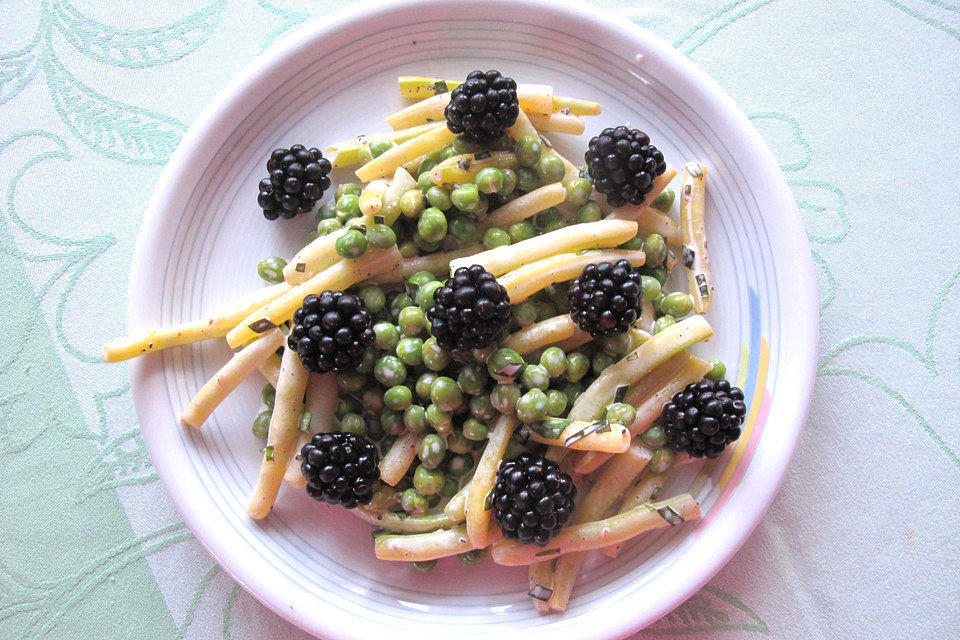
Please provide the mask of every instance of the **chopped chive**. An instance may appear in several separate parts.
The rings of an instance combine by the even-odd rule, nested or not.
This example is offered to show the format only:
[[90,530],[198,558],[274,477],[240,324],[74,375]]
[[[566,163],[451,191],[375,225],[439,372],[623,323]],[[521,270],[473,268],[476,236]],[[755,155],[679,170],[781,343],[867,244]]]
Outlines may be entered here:
[[306,268],[306,264],[302,262],[300,262],[295,265],[295,271],[301,273],[305,272]]
[[623,402],[624,399],[630,385],[621,384],[617,386],[615,393],[614,401],[618,403]]
[[709,298],[709,287],[705,275],[701,273],[697,273],[695,277],[698,289],[701,297],[704,298]]
[[475,153],[474,159],[477,160],[482,160],[487,159],[492,157],[492,154],[488,151],[483,151],[476,154]]
[[484,501],[484,510],[490,510],[493,505],[493,491],[491,490],[487,495]]
[[265,460],[269,462],[274,460],[274,445],[269,445],[264,448]]
[[561,550],[558,548],[551,549],[547,549],[543,551],[538,552],[534,555],[537,557],[544,557],[559,554]]
[[437,80],[432,86],[431,84],[431,89],[434,91],[435,95],[445,93],[449,91],[447,83],[443,80]]
[[693,267],[694,262],[695,258],[695,250],[690,247],[684,246],[682,249],[682,261],[685,267],[689,269]]
[[256,333],[262,333],[268,331],[277,327],[278,326],[268,319],[264,318],[261,319],[249,324],[248,327],[250,330]]
[[374,216],[374,222],[377,224],[385,224],[385,217],[381,215],[376,215],[378,216]]
[[671,507],[668,505],[657,509],[658,514],[671,526],[674,526],[685,522],[685,519]]
[[305,410],[301,415],[300,419],[299,430],[305,432],[309,432],[311,419],[312,417],[311,412]]
[[547,602],[553,594],[553,590],[538,584],[537,583],[528,593],[529,596],[540,601]]

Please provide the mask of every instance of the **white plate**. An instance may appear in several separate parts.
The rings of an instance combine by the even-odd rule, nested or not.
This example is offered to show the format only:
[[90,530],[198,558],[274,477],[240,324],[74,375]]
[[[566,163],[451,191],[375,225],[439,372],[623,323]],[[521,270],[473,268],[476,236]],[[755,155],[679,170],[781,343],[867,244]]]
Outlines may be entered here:
[[[503,0],[456,2],[425,0],[357,8],[315,21],[259,58],[225,89],[187,134],[158,184],[142,230],[131,278],[129,324],[131,330],[201,317],[224,302],[259,285],[255,266],[263,255],[293,255],[310,222],[310,216],[291,222],[265,222],[256,206],[256,186],[271,149],[300,142],[321,147],[335,140],[385,130],[384,117],[402,105],[395,88],[397,74],[461,77],[474,68],[496,68],[522,81],[555,85],[558,93],[601,101],[604,115],[588,120],[588,133],[623,122],[645,129],[675,167],[695,158],[709,165],[708,223],[718,296],[710,318],[717,335],[701,352],[723,357],[747,394],[750,412],[742,439],[719,460],[677,484],[699,498],[706,514],[700,522],[647,535],[615,561],[594,559],[582,576],[566,614],[538,617],[527,597],[525,570],[484,565],[468,569],[446,560],[431,574],[414,573],[408,566],[374,560],[369,527],[342,510],[314,502],[286,486],[271,517],[258,523],[245,517],[247,498],[257,473],[261,443],[249,433],[261,382],[251,379],[221,407],[200,433],[181,429],[177,417],[194,392],[229,356],[221,342],[173,350],[141,359],[131,366],[136,407],[145,439],[160,476],[188,525],[224,568],[264,604],[302,628],[329,639],[528,638],[532,627],[555,638],[618,638],[657,619],[701,587],[746,539],[774,496],[802,428],[812,387],[818,323],[813,264],[793,198],[772,156],[745,116],[716,84],[679,53],[649,33],[592,7]],[[588,135],[561,145],[573,157],[583,153]]]

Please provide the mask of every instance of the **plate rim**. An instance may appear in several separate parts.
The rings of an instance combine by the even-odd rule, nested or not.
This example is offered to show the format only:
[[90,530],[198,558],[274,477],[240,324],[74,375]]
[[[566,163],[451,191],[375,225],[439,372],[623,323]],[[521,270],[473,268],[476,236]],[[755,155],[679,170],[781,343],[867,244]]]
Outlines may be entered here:
[[[708,562],[690,570],[665,588],[657,607],[592,621],[595,638],[613,638],[632,633],[661,618],[703,587],[733,556],[748,539],[780,490],[808,416],[816,374],[816,353],[819,340],[819,310],[814,263],[800,214],[785,177],[772,153],[747,116],[719,84],[664,39],[609,10],[574,0],[546,3],[539,0],[487,0],[483,4],[541,10],[548,8],[573,20],[588,21],[605,30],[613,30],[639,42],[679,69],[680,74],[709,94],[745,135],[743,143],[760,156],[760,162],[776,169],[772,177],[777,194],[791,210],[782,214],[790,235],[798,238],[786,248],[790,254],[786,261],[795,269],[789,280],[798,287],[791,292],[796,308],[809,311],[799,328],[804,336],[791,335],[807,346],[805,362],[795,362],[795,398],[799,403],[788,426],[793,428],[780,438],[786,445],[777,451],[776,459],[764,459],[763,464],[774,468],[764,477],[770,482],[752,494],[758,498],[744,517],[750,523],[726,538],[724,547]],[[271,69],[304,46],[359,20],[441,4],[443,0],[396,0],[388,4],[371,0],[312,18],[245,65],[200,112],[164,168],[145,211],[132,259],[128,289],[127,330],[139,328],[142,311],[132,303],[150,289],[149,241],[162,226],[172,188],[187,172],[189,159],[201,141],[219,127],[252,87]],[[331,638],[364,639],[367,622],[339,616],[322,617],[296,609],[270,586],[270,576],[259,575],[246,564],[232,562],[226,549],[216,548],[208,537],[209,522],[198,512],[187,492],[179,490],[178,474],[164,471],[163,438],[149,430],[142,435],[159,477],[176,510],[199,542],[216,561],[245,590],[272,611],[307,632]],[[129,365],[132,395],[138,420],[147,411],[145,395],[136,391],[160,359],[156,356],[134,360]],[[559,635],[575,634],[584,622],[554,631]],[[355,628],[350,630],[336,620],[354,620]]]

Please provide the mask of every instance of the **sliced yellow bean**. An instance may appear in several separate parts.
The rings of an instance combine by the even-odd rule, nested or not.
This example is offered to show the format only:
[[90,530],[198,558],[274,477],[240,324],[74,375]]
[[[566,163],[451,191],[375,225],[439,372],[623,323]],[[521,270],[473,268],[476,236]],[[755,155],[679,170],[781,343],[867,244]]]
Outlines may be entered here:
[[510,298],[511,304],[518,304],[537,292],[552,284],[574,279],[579,276],[585,266],[602,262],[615,262],[619,260],[626,260],[635,266],[642,266],[646,260],[643,251],[615,250],[603,250],[580,253],[570,253],[558,254],[518,268],[500,277],[498,281],[506,290]]
[[394,486],[401,480],[417,456],[417,449],[421,435],[408,431],[395,440],[386,455],[381,459],[380,466],[381,479],[386,485]]
[[486,157],[478,158],[472,153],[453,156],[437,164],[430,172],[430,178],[433,183],[439,185],[452,185],[472,182],[483,168],[493,167],[503,169],[515,169],[518,165],[514,152],[506,152],[498,151],[489,153]]
[[707,166],[694,162],[685,164],[681,186],[680,216],[681,220],[681,232],[684,260],[688,277],[689,291],[694,300],[694,309],[696,313],[708,313],[712,307],[713,291],[712,275],[705,228],[705,184],[707,173]]
[[594,431],[585,436],[579,437],[579,434],[592,428],[597,423],[586,421],[571,421],[556,439],[545,437],[531,430],[529,434],[530,440],[546,445],[580,451],[601,452],[608,454],[618,454],[627,451],[630,446],[630,434],[625,425],[614,423],[606,424],[607,429],[602,431]]
[[[518,84],[518,98],[521,103],[521,108],[528,112],[547,113],[561,111],[577,115],[600,115],[602,106],[596,102],[560,96],[554,96],[548,101],[543,98],[552,94],[552,88],[541,85]],[[432,77],[400,76],[398,80],[401,96],[420,100],[429,97],[450,92],[463,82],[458,80],[446,80]]]
[[498,467],[503,458],[508,443],[517,425],[517,418],[513,415],[503,415],[497,421],[489,434],[487,443],[476,468],[468,493],[466,509],[466,528],[470,542],[474,548],[484,548],[490,543],[490,522],[493,508],[486,503],[493,489]]
[[576,326],[569,314],[566,314],[535,323],[521,329],[507,337],[500,346],[504,348],[513,349],[522,355],[536,350],[547,345],[559,342],[573,336]]
[[414,159],[443,147],[453,141],[456,136],[445,127],[438,127],[389,149],[376,158],[358,168],[355,173],[358,179],[364,182],[393,175],[397,168]]
[[580,135],[584,133],[585,129],[585,123],[580,117],[571,114],[557,113],[553,113],[545,115],[530,113],[528,116],[532,124],[540,131],[544,131],[568,134],[571,135]]
[[569,226],[511,245],[503,246],[479,253],[470,257],[452,261],[450,265],[451,274],[461,266],[481,265],[488,271],[498,276],[520,267],[560,253],[574,252],[587,249],[616,246],[628,241],[636,235],[637,227],[635,222],[616,220],[602,220],[597,222],[583,223]]
[[551,183],[521,196],[505,204],[487,215],[481,222],[480,226],[484,229],[492,227],[505,228],[510,225],[528,218],[549,208],[563,203],[566,197],[566,190],[561,183]]
[[[434,532],[410,535],[390,534],[383,534],[375,536],[375,556],[381,560],[413,562],[433,560],[451,556],[478,548],[471,541],[467,534],[465,524],[447,529],[442,529]],[[491,542],[501,539],[498,529],[490,535]]]
[[[336,423],[335,411],[339,398],[339,391],[335,374],[331,371],[323,374],[311,374],[308,382],[304,410],[310,413],[310,421],[308,430],[299,429],[296,451],[300,451],[311,438],[314,433],[326,433],[334,430]],[[284,476],[285,481],[301,488],[307,483],[301,471],[300,462],[294,458],[290,462]]]
[[109,341],[102,346],[102,357],[105,362],[116,362],[132,358],[144,354],[191,343],[225,336],[230,329],[252,312],[280,296],[289,289],[289,285],[281,283],[260,289],[240,300],[232,303],[206,319],[175,325],[170,327],[154,329]]

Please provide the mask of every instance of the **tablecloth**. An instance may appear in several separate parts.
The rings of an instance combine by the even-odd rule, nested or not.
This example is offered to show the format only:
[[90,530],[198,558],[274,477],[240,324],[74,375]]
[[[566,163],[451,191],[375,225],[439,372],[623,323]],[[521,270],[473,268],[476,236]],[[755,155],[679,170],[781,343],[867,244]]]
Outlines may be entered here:
[[[960,162],[960,5],[948,0],[619,0],[602,4],[665,38],[717,79],[754,122],[782,165],[804,218],[818,272],[822,326],[817,384],[808,424],[779,496],[753,535],[731,562],[695,596],[636,637],[747,638],[960,638],[960,504],[956,491],[960,477],[960,350],[960,252],[956,168]],[[124,331],[127,277],[137,231],[154,183],[186,128],[218,90],[250,60],[301,22],[349,3],[341,0],[5,0],[0,3],[0,479],[0,637],[7,639],[72,638],[300,639],[306,635],[270,613],[232,582],[189,534],[160,485],[138,432],[125,367],[100,363],[99,345]]]

